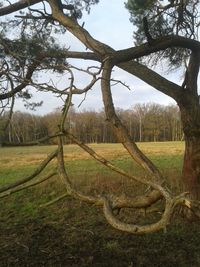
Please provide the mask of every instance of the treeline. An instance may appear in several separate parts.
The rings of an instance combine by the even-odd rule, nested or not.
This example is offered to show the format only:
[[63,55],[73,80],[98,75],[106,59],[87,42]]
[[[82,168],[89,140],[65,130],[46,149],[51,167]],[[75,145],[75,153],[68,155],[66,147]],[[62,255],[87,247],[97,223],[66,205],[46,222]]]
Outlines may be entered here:
[[[175,141],[183,139],[183,133],[181,125],[179,109],[176,105],[165,106],[157,104],[136,104],[132,109],[126,110],[118,109],[117,111],[118,115],[126,126],[132,139],[137,142],[152,141]],[[5,131],[1,132],[1,143],[25,143],[38,140],[39,139],[54,134],[58,129],[59,121],[61,112],[57,110],[44,116],[35,115],[18,111],[13,114],[10,124]],[[116,139],[106,120],[105,115],[103,111],[98,112],[94,111],[84,111],[78,112],[71,108],[68,118],[66,122],[66,127],[83,142],[88,143],[109,143],[116,142]],[[7,114],[4,114],[1,118],[1,126],[6,118]],[[52,139],[48,143],[52,144],[57,141]],[[70,142],[68,139],[66,142]]]

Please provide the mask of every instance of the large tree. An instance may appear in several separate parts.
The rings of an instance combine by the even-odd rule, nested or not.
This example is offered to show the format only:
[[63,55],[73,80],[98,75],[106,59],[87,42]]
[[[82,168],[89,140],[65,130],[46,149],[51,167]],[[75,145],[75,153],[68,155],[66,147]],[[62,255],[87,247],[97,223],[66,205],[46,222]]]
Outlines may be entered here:
[[[43,1],[39,0],[20,0],[1,7],[0,14],[3,18],[12,13],[17,16],[10,21],[2,20],[2,24],[5,28],[0,37],[1,53],[1,90],[0,99],[4,108],[10,104],[12,109],[15,96],[22,97],[27,101],[32,95],[25,89],[31,86],[44,91],[49,91],[65,98],[62,114],[58,131],[48,138],[58,138],[58,149],[47,157],[35,171],[34,173],[13,184],[0,188],[0,193],[2,197],[26,187],[35,176],[42,171],[53,158],[57,157],[58,163],[58,173],[65,185],[67,193],[84,201],[103,207],[104,214],[108,222],[117,229],[137,234],[153,232],[166,227],[176,206],[181,205],[190,209],[199,218],[200,178],[200,139],[199,135],[200,125],[200,111],[197,81],[200,61],[200,43],[197,39],[198,33],[198,13],[199,1],[186,1],[182,0],[168,1],[127,1],[127,7],[131,12],[132,20],[139,29],[135,35],[137,42],[135,46],[127,49],[116,51],[111,47],[93,38],[78,20],[82,16],[81,9],[89,10],[90,5],[99,1],[70,1],[66,3],[56,0]],[[186,192],[177,196],[173,195],[167,187],[165,179],[155,165],[142,153],[131,139],[126,129],[116,113],[112,98],[111,87],[113,81],[112,76],[112,70],[116,66],[140,79],[162,92],[175,99],[180,108],[186,146],[183,169],[183,180]],[[74,94],[86,94],[99,79],[101,83],[101,89],[106,116],[106,118],[117,138],[135,161],[146,171],[145,177],[136,177],[115,166],[110,162],[95,153],[91,148],[80,142],[68,131],[65,123],[72,99]],[[150,192],[142,196],[130,197],[123,195],[119,196],[109,195],[88,196],[74,189],[65,169],[63,153],[63,136],[67,136],[85,150],[94,158],[112,170],[151,188]],[[148,225],[140,226],[121,222],[113,211],[122,208],[148,208],[160,199],[165,199],[165,207],[162,217],[158,222]],[[177,66],[184,63],[185,69],[185,76],[181,85],[172,82],[159,74],[146,64],[146,57],[156,55],[164,60],[168,59],[171,65]],[[54,38],[49,36],[53,30],[63,35],[67,30],[76,37],[88,50],[87,52],[72,51],[57,45]],[[63,74],[67,72],[70,78],[69,86],[59,89],[52,83],[41,82],[35,75],[44,70]],[[86,69],[86,70],[71,66],[67,61],[68,58],[76,58],[95,61],[99,64]],[[78,70],[90,75],[91,79],[88,85],[83,88],[78,88],[75,83],[73,70]],[[10,38],[10,25],[14,28],[21,29],[19,38]],[[50,173],[45,179],[56,174]],[[16,13],[25,9],[25,12]]]
[[[198,40],[200,20],[199,19],[199,13],[200,1],[181,0],[179,1],[139,1],[129,0],[126,5],[131,14],[131,21],[137,26],[137,30],[134,34],[138,46],[147,40],[150,49],[159,45],[163,46],[153,51],[153,60],[160,60],[165,59],[171,69],[181,67],[184,74],[182,83],[178,90],[177,84],[172,84],[163,88],[159,85],[154,87],[174,99],[177,103],[181,112],[182,125],[185,137],[185,154],[183,168],[183,180],[186,190],[189,190],[196,198],[200,199],[200,156],[199,152],[200,142],[200,119],[199,115],[200,109],[200,104],[198,92],[198,77],[200,62],[200,49]],[[149,56],[151,53],[147,52],[145,56]],[[156,65],[155,61],[151,64]],[[178,44],[182,41],[182,45]],[[143,79],[142,74],[139,75]]]

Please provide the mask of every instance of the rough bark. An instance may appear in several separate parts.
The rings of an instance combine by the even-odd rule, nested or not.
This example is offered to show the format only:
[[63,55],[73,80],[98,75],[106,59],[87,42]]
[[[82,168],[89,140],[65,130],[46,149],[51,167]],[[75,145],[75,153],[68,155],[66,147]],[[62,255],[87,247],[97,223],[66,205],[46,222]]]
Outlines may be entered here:
[[193,199],[200,200],[200,103],[200,99],[198,95],[198,77],[200,62],[200,51],[196,52],[192,52],[191,54],[189,63],[186,71],[185,78],[183,85],[182,94],[180,99],[178,103],[180,108],[183,130],[185,137],[185,150],[183,166],[183,181],[185,189],[190,193]]
[[200,200],[200,137],[195,136],[191,137],[190,137],[185,136],[185,151],[183,169],[183,179],[186,191],[189,191],[193,198]]
[[13,4],[11,4],[7,6],[0,9],[0,16],[8,15],[9,14],[20,10],[33,5],[41,2],[41,0],[20,0]]
[[193,97],[193,101],[189,96],[190,102],[189,100],[187,104],[187,95],[186,95],[180,106],[183,129],[185,137],[185,150],[183,166],[183,174],[182,172],[183,178],[184,188],[189,192],[194,199],[200,200],[200,106],[198,101],[198,97]]

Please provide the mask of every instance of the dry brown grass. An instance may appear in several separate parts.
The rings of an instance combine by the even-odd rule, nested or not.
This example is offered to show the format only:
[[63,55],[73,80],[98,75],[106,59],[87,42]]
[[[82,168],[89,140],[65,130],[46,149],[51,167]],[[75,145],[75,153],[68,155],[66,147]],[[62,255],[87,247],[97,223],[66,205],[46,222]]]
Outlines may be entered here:
[[[56,149],[56,146],[35,146],[33,147],[24,147],[0,148],[0,167],[2,168],[6,167],[7,168],[16,166],[31,165],[35,165],[42,161],[47,155],[47,154]],[[149,156],[168,155],[179,155],[183,154],[184,146],[183,142],[148,142],[144,143],[140,143],[138,144],[141,150]],[[118,158],[127,158],[128,154],[121,144],[91,144],[90,146],[99,154],[106,158],[110,159],[110,160]],[[91,159],[91,156],[75,145],[65,145],[65,160],[68,161]]]

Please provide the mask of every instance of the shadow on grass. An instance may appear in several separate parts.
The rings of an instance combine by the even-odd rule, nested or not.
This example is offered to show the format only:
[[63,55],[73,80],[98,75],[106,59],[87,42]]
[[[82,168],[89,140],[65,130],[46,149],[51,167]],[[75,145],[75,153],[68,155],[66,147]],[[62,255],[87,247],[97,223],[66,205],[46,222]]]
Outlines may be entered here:
[[30,213],[19,206],[1,214],[0,231],[0,266],[3,267],[13,266],[18,267],[32,266],[37,267],[66,267],[70,266],[91,267],[108,267],[112,266],[127,267],[135,266],[142,267],[159,267],[163,266],[168,267],[200,267],[200,239],[199,226],[195,224],[184,223],[179,221],[170,226],[167,233],[159,233],[143,236],[135,236],[116,231],[109,226],[104,219],[101,211],[95,208],[71,199],[46,208],[37,210],[29,204]]

